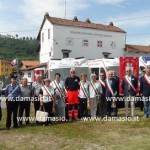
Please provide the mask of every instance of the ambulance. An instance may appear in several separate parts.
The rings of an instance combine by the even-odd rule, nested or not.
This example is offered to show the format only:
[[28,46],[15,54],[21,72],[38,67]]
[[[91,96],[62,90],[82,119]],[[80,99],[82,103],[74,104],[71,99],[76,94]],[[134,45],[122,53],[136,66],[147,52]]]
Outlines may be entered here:
[[108,70],[114,70],[116,71],[116,75],[119,76],[119,58],[108,59],[104,59],[104,58],[102,59],[88,60],[88,65],[90,72],[90,73],[94,73],[96,74],[98,78],[96,79],[99,79],[99,75],[101,71],[105,72],[106,74]]
[[89,79],[89,74],[90,74],[88,65],[87,60],[88,59],[82,58],[76,58],[78,59],[72,58],[63,58],[65,59],[57,60],[50,60],[47,65],[47,76],[51,81],[54,80],[55,75],[56,73],[60,73],[61,75],[61,80],[65,81],[65,80],[69,75],[70,77],[70,68],[75,68],[76,72],[76,75],[80,77],[81,73],[84,72],[88,75],[88,81]]

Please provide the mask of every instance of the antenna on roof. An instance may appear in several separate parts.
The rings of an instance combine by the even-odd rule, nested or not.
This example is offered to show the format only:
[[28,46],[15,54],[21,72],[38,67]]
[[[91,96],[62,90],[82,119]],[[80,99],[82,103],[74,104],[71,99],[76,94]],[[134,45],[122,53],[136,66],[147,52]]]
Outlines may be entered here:
[[66,0],[65,1],[65,17],[64,17],[66,20]]

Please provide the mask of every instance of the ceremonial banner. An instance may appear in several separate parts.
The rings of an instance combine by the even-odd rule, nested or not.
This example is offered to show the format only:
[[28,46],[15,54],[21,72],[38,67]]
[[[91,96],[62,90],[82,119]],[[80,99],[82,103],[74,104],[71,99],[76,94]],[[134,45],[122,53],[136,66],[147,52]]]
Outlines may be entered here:
[[[132,74],[136,77],[138,78],[139,74],[139,58],[137,57],[120,57],[119,62],[120,66],[119,64],[119,74],[120,80],[119,84],[120,82],[119,90],[119,94],[123,94],[123,91],[121,87],[122,80],[123,78],[126,74],[126,72],[125,72],[127,67],[130,67],[132,71]],[[136,93],[138,93],[138,87],[136,90]]]

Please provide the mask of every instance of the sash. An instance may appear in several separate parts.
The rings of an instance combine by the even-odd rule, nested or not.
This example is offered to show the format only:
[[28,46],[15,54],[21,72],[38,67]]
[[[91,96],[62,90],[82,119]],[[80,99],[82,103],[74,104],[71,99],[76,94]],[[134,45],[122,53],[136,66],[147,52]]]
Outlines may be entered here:
[[100,83],[105,89],[106,85],[105,87],[105,82],[101,80],[99,80]]
[[43,87],[48,95],[49,95],[52,100],[53,102],[54,100],[54,99],[51,93],[47,87],[45,86],[43,86]]
[[83,81],[80,81],[81,85],[82,86],[80,86],[86,98],[89,99],[89,95],[87,90],[85,88],[82,82]]
[[98,94],[99,96],[99,93],[96,88],[94,84],[91,82],[90,82],[92,87],[94,90],[97,96]]
[[145,81],[149,84],[150,87],[150,80],[146,74],[144,76]]
[[106,81],[107,87],[109,91],[112,95],[113,96],[114,96],[118,93],[116,92],[114,93],[110,84],[107,78]]
[[126,81],[135,92],[136,92],[136,90],[133,85],[132,83],[126,75],[125,78]]
[[17,85],[15,88],[6,98],[7,99],[16,91],[19,86]]
[[58,85],[56,81],[53,81],[56,87],[61,95],[62,97],[63,95],[63,90],[62,92],[60,85],[59,87],[59,83]]

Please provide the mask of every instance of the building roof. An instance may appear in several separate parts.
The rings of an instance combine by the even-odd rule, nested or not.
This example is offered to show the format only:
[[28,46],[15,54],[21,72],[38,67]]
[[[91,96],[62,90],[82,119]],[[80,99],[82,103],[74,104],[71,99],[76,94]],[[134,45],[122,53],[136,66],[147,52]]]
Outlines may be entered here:
[[126,46],[125,51],[132,52],[141,52],[150,53],[150,46],[134,45],[132,45],[126,44]]
[[42,67],[47,66],[47,63],[41,63],[41,64],[31,67],[19,69],[22,71],[27,71],[34,70],[34,69]]
[[41,26],[37,39],[41,38],[40,37],[40,32],[43,26],[46,19],[53,24],[65,26],[69,26],[78,27],[87,28],[99,30],[108,31],[115,32],[126,33],[125,31],[118,27],[114,26],[112,22],[108,25],[99,24],[93,23],[88,19],[84,22],[85,21],[80,21],[76,18],[78,17],[76,17],[72,20],[65,19],[53,17],[49,16],[49,14],[47,12],[44,17],[44,19]]
[[38,61],[27,61],[26,60],[22,61],[22,63],[23,68],[26,67],[24,68],[33,67],[39,65],[41,63]]

